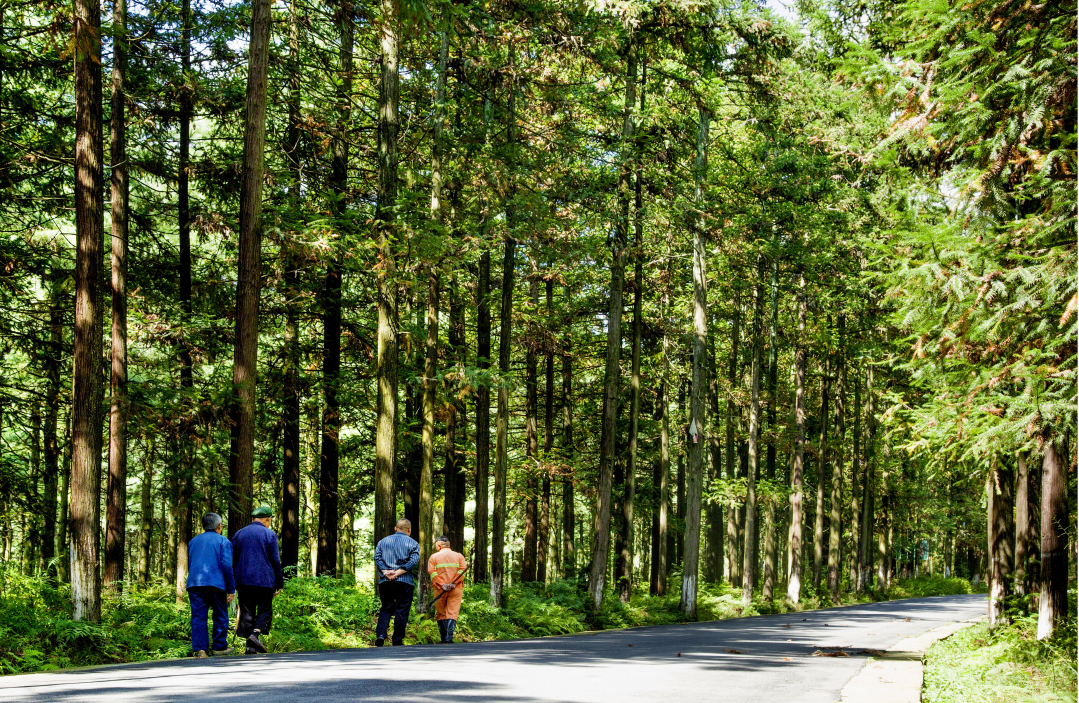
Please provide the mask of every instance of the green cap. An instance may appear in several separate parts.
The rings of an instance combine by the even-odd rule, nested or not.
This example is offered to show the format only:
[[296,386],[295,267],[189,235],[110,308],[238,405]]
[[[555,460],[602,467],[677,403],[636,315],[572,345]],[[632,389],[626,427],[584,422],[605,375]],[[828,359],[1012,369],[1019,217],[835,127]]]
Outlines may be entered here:
[[252,513],[252,518],[265,518],[273,516],[273,511],[271,507],[266,505],[262,505],[254,509]]

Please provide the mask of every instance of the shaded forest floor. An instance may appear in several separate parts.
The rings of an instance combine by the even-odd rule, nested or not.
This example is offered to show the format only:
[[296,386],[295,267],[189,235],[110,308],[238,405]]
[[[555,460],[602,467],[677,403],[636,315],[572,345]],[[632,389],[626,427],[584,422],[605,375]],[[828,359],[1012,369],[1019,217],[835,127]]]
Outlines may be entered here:
[[[73,622],[67,584],[51,585],[44,577],[27,577],[9,572],[0,576],[0,672],[7,674],[58,669],[67,667],[185,657],[190,651],[188,602],[177,603],[173,589],[162,582],[143,589],[130,588],[119,597],[104,597],[101,623]],[[627,605],[610,592],[601,611],[592,618],[586,616],[584,583],[564,580],[545,585],[527,584],[507,588],[507,607],[500,609],[489,606],[485,583],[467,587],[458,630],[458,641],[503,640],[678,622],[682,620],[677,588],[666,597],[635,595]],[[273,628],[265,641],[272,652],[372,646],[378,599],[368,589],[349,580],[293,578],[275,601]],[[925,577],[894,581],[889,591],[843,595],[838,603],[805,599],[799,610],[899,598],[973,593],[970,582],[957,578]],[[748,610],[741,606],[741,591],[724,584],[704,584],[698,601],[699,619],[703,621],[790,611],[790,607],[780,600],[770,605],[757,600]],[[437,642],[438,629],[432,618],[412,615],[406,645]]]
[[1069,595],[1071,619],[1058,628],[1053,637],[1043,643],[1036,640],[1037,615],[1019,615],[1011,625],[991,630],[987,622],[963,630],[931,647],[925,656],[925,678],[922,703],[1075,703],[1077,691],[1077,653],[1075,593],[1073,589]]

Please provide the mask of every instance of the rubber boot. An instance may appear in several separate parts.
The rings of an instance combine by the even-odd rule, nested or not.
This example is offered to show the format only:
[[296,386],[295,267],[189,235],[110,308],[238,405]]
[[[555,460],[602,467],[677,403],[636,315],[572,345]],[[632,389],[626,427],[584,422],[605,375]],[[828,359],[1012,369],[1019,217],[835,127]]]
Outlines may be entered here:
[[447,629],[447,625],[449,621],[445,620],[438,620],[437,623],[439,629],[440,635],[440,643],[447,643],[448,639]]
[[446,632],[444,640],[447,643],[453,643],[453,638],[456,626],[456,620],[452,619],[448,619],[442,622],[446,622]]

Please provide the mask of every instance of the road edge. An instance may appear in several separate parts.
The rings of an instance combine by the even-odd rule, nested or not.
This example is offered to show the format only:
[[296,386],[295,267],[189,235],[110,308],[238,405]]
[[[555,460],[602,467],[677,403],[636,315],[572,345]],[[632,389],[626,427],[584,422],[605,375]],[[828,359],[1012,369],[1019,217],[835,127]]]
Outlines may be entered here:
[[881,657],[870,658],[856,675],[850,679],[841,691],[838,699],[839,703],[920,703],[924,677],[923,656],[931,645],[977,623],[987,620],[986,614],[968,620],[952,622],[929,630],[915,637],[905,638],[887,649]]

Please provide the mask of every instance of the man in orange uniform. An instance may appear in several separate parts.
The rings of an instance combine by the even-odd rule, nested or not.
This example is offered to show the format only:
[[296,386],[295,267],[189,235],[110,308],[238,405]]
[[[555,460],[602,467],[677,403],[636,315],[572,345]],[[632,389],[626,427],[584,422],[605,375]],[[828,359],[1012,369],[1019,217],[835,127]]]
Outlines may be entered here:
[[442,638],[441,643],[452,643],[457,620],[463,598],[463,579],[467,566],[463,555],[452,550],[449,539],[445,536],[441,536],[435,541],[436,552],[431,555],[428,561],[428,571],[432,581],[432,590],[435,597],[436,618]]

